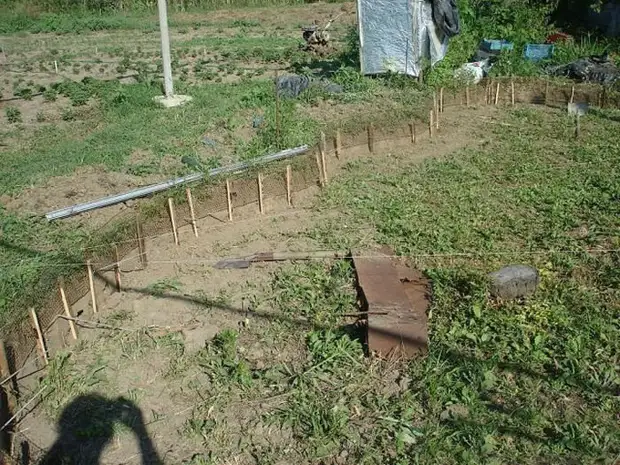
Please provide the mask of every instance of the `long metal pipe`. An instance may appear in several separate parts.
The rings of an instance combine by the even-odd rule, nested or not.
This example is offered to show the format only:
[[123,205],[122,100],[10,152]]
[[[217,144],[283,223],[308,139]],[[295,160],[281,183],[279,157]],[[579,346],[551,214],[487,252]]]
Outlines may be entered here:
[[[117,204],[163,191],[178,185],[198,181],[205,177],[205,173],[194,173],[192,174],[159,183],[135,189],[126,193],[113,195],[97,200],[80,204],[50,212],[46,214],[47,221],[51,221],[65,218],[100,208]],[[243,171],[253,166],[293,157],[306,153],[309,149],[308,145],[301,146],[284,150],[280,152],[262,157],[246,162],[239,162],[235,164],[209,170],[206,174],[207,178],[223,174]]]

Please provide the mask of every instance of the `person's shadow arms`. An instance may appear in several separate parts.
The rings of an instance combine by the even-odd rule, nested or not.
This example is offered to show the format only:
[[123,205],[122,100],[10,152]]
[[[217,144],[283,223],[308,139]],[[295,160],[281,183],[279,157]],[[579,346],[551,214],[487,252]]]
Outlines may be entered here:
[[78,397],[65,407],[58,421],[59,435],[55,442],[40,461],[38,465],[99,465],[104,448],[111,442],[119,426],[123,426],[132,431],[138,441],[143,465],[163,465],[147,432],[141,410],[131,401],[121,397],[114,399],[108,399],[99,395],[91,394]]

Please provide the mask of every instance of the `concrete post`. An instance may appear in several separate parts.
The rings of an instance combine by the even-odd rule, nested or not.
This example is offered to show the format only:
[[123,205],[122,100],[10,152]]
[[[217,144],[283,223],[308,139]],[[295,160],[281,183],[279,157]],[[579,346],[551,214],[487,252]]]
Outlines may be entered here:
[[158,7],[160,28],[162,57],[164,78],[164,83],[165,97],[168,98],[174,96],[171,64],[171,60],[169,36],[167,12],[167,5],[166,0],[158,0]]
[[160,28],[161,42],[162,57],[164,80],[164,96],[155,97],[155,101],[168,108],[178,106],[191,101],[191,96],[178,95],[174,95],[171,61],[167,11],[167,0],[158,0],[158,7]]

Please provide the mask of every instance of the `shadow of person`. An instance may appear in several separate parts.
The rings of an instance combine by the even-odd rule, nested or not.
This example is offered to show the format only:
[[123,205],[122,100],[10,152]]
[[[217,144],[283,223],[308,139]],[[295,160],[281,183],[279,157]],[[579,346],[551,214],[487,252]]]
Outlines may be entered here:
[[121,397],[114,399],[108,399],[102,396],[90,394],[78,397],[65,407],[58,421],[59,434],[56,441],[39,462],[39,465],[95,465],[99,464],[104,449],[112,440],[115,434],[124,428],[130,430],[135,436],[138,441],[143,465],[163,465],[148,435],[141,410],[131,401]]

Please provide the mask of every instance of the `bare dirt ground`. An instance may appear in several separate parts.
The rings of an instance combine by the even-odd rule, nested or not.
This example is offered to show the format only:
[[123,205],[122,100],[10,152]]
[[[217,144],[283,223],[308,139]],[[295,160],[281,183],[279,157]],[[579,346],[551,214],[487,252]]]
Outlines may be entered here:
[[[227,463],[255,463],[249,450],[285,449],[292,441],[289,431],[266,427],[258,419],[277,408],[284,398],[277,396],[261,397],[248,401],[202,397],[201,387],[214,383],[193,361],[215,335],[226,329],[240,330],[240,350],[253,368],[259,369],[280,364],[300,364],[304,357],[303,343],[294,331],[283,337],[281,333],[282,323],[275,315],[270,297],[270,282],[276,272],[290,264],[256,264],[244,270],[215,270],[212,265],[222,257],[245,256],[260,251],[295,251],[316,249],[316,243],[305,231],[335,216],[335,212],[315,210],[318,187],[295,194],[295,208],[290,208],[283,199],[267,199],[265,216],[259,215],[254,204],[235,211],[235,222],[227,223],[225,213],[199,221],[199,237],[195,238],[190,227],[180,230],[180,247],[174,244],[171,235],[149,238],[147,244],[149,264],[147,270],[139,271],[137,256],[128,256],[123,263],[123,293],[113,292],[113,274],[105,275],[106,284],[99,280],[100,314],[93,317],[86,298],[72,309],[76,314],[123,329],[112,331],[80,328],[81,341],[70,349],[72,385],[64,392],[52,393],[43,407],[21,421],[18,435],[30,442],[35,457],[51,446],[57,434],[49,409],[70,400],[62,397],[94,390],[110,397],[123,396],[137,403],[142,411],[150,437],[165,463],[180,463],[205,450],[228,451],[232,441],[239,441],[239,456],[230,456]],[[414,148],[390,150],[386,144],[376,156],[388,167],[450,154],[472,143],[483,143],[478,131],[498,114],[498,109],[486,107],[478,111],[458,109],[442,115],[442,129],[433,140],[422,136]],[[102,464],[140,463],[140,448],[134,437],[121,429],[104,451]],[[338,183],[337,173],[349,163],[368,156],[363,148],[349,151],[341,160],[329,158],[330,182]],[[198,418],[212,420],[208,445],[194,426]],[[384,379],[385,390],[398,389],[395,379]],[[367,251],[377,246],[368,240],[357,245]],[[295,319],[290,327],[306,328],[307,322]]]

